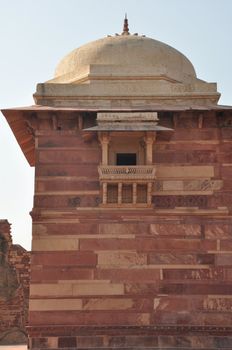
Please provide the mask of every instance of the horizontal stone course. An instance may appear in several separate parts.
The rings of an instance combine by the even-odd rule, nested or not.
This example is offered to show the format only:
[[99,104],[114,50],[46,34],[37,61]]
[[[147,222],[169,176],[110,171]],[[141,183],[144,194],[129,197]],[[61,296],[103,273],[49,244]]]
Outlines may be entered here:
[[201,226],[198,224],[174,224],[176,225],[171,224],[167,224],[163,223],[165,224],[151,224],[150,226],[151,234],[158,236],[177,236],[184,237],[188,236],[199,237],[201,234]]
[[170,253],[163,254],[159,253],[150,253],[149,252],[148,257],[149,264],[203,264],[210,265],[214,264],[215,258],[214,254],[186,254],[174,253],[176,254]]
[[89,179],[83,180],[85,179],[70,179],[68,176],[67,179],[52,179],[51,181],[45,180],[37,180],[35,184],[35,191],[36,193],[48,191],[55,191],[59,192],[66,191],[79,191],[84,189],[86,191],[95,190],[95,191],[100,189],[100,186],[99,181],[89,181]]
[[82,192],[76,191],[78,192],[64,193],[49,193],[35,194],[34,199],[34,203],[37,208],[63,208],[68,209],[66,208],[87,207],[98,207],[99,203],[99,199],[100,191],[90,191]]
[[[220,267],[214,268],[216,267],[211,267],[207,269],[171,269],[171,271],[168,267],[163,270],[163,279],[165,280],[169,280],[178,281],[176,280],[186,281],[191,280],[198,282],[198,281],[211,280],[222,281],[226,279],[224,269]],[[229,272],[228,275],[229,277]],[[232,277],[232,272],[231,275]]]
[[34,223],[33,226],[33,234],[36,238],[37,235],[47,234],[52,235],[60,235],[65,237],[66,235],[70,235],[91,234],[97,234],[98,232],[98,225],[94,223],[93,224],[89,223],[71,222],[70,221],[72,220],[65,220],[65,223],[59,222],[59,225],[55,222],[51,223],[46,222],[40,223]]
[[33,239],[32,246],[33,251],[44,251],[42,252],[49,251],[74,251],[79,250],[79,240],[74,237],[76,236],[70,236],[66,237],[60,236],[52,236],[50,235],[45,238],[41,237],[37,239]]
[[41,312],[35,311],[31,311],[29,314],[29,319],[32,325],[40,325],[42,320],[43,324],[50,325],[62,324],[69,325],[122,325],[120,324],[129,325],[148,325],[150,322],[150,314],[146,313],[139,313],[126,310],[125,312],[120,311],[116,312],[115,310],[113,318],[110,311],[94,311],[94,313],[85,312],[77,311],[69,311],[68,313],[65,311],[45,311]]
[[97,260],[97,256],[95,253],[91,252],[79,252],[81,251],[75,252],[71,252],[63,251],[62,253],[60,252],[33,252],[32,259],[33,266],[34,265],[53,266],[64,266],[64,267],[73,265],[74,266],[78,267],[79,266],[91,267],[96,266]]
[[180,239],[176,238],[170,239],[166,238],[158,238],[154,237],[152,238],[143,238],[127,239],[129,238],[121,239],[123,238],[118,239],[114,238],[110,239],[80,239],[80,250],[84,251],[84,250],[88,251],[91,250],[96,252],[99,251],[130,250],[134,250],[143,252],[156,251],[166,251],[174,249],[178,251],[182,250],[186,252],[202,252],[210,250],[217,250],[217,244],[216,240],[185,239]]
[[78,148],[82,148],[84,147],[88,149],[93,148],[93,149],[99,147],[98,143],[97,141],[86,144],[83,139],[82,136],[81,132],[76,131],[76,135],[50,135],[52,134],[43,136],[41,135],[38,139],[38,148],[48,148],[65,147],[72,148],[74,147],[78,149]]
[[58,163],[67,164],[71,163],[80,164],[84,164],[88,163],[92,164],[96,164],[96,167],[100,162],[100,149],[93,149],[95,150],[85,149],[87,150],[81,152],[77,150],[68,150],[64,151],[58,150],[60,151],[52,150],[43,150],[38,151],[38,163],[43,164],[43,163],[47,164]]
[[[168,325],[166,324],[172,325],[179,324],[192,326],[197,325],[204,323],[208,325],[217,326],[221,326],[222,322],[225,327],[230,325],[232,320],[232,313],[208,312],[209,311],[201,312],[197,312],[193,311],[190,313],[180,312],[172,311],[174,312],[166,311],[158,311],[153,313],[151,317],[151,324],[164,325]],[[226,333],[227,336],[231,334]]]
[[58,178],[74,176],[79,177],[86,177],[87,173],[89,181],[91,179],[97,181],[98,179],[98,172],[96,164],[88,163],[90,164],[82,164],[78,166],[74,164],[50,164],[44,163],[42,164],[38,164],[35,170],[36,179],[37,178],[42,176],[45,177],[58,177]]
[[126,282],[124,281],[133,282],[154,282],[160,280],[160,270],[158,269],[144,269],[138,270],[140,269],[122,268],[117,268],[113,269],[112,266],[107,269],[105,269],[97,268],[94,272],[94,277],[97,279],[110,279],[114,281],[115,282]]
[[84,280],[92,280],[94,276],[94,272],[93,268],[80,267],[72,266],[74,265],[68,266],[47,266],[35,265],[31,267],[31,282],[34,283],[41,281],[46,282],[52,282],[60,280],[58,279],[65,280],[72,280],[78,277],[79,279]]
[[86,281],[81,283],[81,281],[74,281],[72,282],[70,281],[59,283],[59,280],[58,283],[49,283],[31,284],[30,289],[30,296],[32,299],[35,298],[37,299],[41,297],[61,297],[84,296],[119,295],[124,295],[124,285],[119,283],[111,283],[103,281],[96,281],[100,283],[94,283],[94,281]]
[[[220,284],[215,282],[212,286],[212,284],[202,283],[195,284],[175,283],[166,283],[161,286],[159,292],[165,294],[196,295],[206,295],[210,294],[221,295],[230,295],[232,286],[231,284]],[[213,289],[213,294],[212,292]]]

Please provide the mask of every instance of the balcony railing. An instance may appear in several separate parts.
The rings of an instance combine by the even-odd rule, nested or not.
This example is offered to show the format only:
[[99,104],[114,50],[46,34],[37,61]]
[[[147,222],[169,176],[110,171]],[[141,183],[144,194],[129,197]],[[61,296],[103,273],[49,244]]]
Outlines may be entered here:
[[149,166],[150,165],[142,166],[116,166],[106,165],[102,165],[98,167],[98,169],[100,180],[105,181],[109,181],[127,180],[144,180],[146,181],[155,179],[155,168],[153,165]]

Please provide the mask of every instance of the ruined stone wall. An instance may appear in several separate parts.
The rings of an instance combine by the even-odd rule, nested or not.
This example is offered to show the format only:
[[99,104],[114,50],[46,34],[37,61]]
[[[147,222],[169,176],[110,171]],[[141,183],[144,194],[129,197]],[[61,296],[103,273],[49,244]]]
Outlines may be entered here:
[[12,240],[10,230],[10,225],[7,220],[0,220],[0,344],[6,344],[23,343],[27,342],[27,338],[25,326],[26,326],[28,315],[29,281],[29,275],[30,253],[20,246],[12,244]]

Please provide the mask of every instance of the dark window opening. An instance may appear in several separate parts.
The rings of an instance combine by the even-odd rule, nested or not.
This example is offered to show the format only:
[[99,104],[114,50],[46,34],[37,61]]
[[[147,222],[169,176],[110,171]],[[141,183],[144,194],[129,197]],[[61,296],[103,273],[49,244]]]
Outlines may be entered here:
[[117,153],[116,161],[116,165],[123,166],[127,165],[130,166],[136,165],[136,153]]

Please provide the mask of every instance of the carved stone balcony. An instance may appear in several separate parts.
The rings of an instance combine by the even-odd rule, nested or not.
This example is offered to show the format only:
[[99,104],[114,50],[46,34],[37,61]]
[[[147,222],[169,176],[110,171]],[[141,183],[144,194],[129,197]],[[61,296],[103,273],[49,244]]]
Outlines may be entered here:
[[125,207],[151,207],[151,196],[153,183],[155,179],[155,167],[152,165],[125,166],[105,165],[98,166],[99,178],[102,185],[102,206],[109,206],[122,208]]
[[155,168],[153,165],[135,166],[116,166],[106,165],[102,165],[98,167],[98,169],[100,181],[111,182],[120,182],[118,181],[129,182],[140,181],[147,182],[151,181],[152,182],[155,178]]

